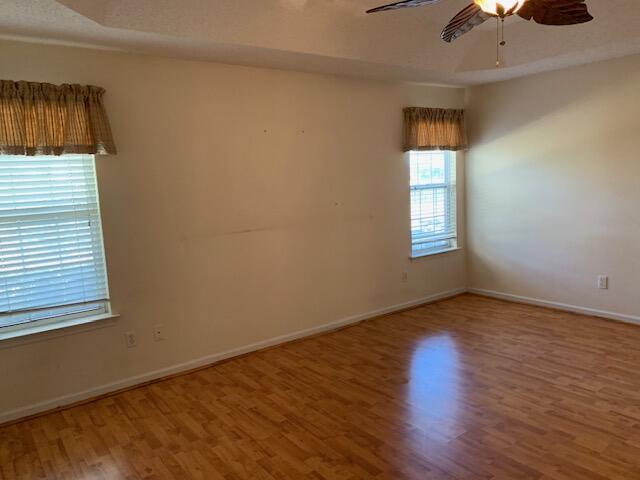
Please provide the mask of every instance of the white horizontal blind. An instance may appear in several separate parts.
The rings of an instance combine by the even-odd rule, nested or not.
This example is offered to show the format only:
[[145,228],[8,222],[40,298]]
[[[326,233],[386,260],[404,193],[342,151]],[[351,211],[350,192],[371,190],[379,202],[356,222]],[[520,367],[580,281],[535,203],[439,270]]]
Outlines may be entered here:
[[0,328],[33,322],[60,316],[101,313],[105,311],[108,292],[94,159],[92,155],[66,155],[62,156],[0,156]]
[[411,225],[412,251],[412,256],[419,256],[457,247],[456,191],[456,166],[455,153],[447,151],[411,151],[410,156]]

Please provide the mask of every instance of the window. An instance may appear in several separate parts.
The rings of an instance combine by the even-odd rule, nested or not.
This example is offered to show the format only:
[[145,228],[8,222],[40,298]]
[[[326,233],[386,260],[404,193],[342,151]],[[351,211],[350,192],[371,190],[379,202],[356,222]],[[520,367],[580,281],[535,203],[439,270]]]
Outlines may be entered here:
[[92,155],[65,155],[61,156],[0,156],[0,333],[7,331],[86,316],[109,313],[108,292],[94,158]]
[[412,257],[418,257],[453,249],[457,247],[456,194],[456,161],[454,152],[444,151],[410,151],[411,232],[412,248]]

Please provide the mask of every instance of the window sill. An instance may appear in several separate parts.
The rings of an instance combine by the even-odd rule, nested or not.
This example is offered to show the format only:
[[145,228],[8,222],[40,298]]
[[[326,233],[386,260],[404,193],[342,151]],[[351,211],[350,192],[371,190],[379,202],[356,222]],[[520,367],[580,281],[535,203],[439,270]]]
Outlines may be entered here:
[[87,331],[112,325],[114,320],[120,315],[112,313],[103,313],[101,314],[88,316],[58,321],[47,324],[14,329],[4,332],[0,331],[0,348],[9,347],[19,344],[30,343],[34,341],[59,337]]
[[446,254],[462,250],[461,246],[460,247],[452,248],[440,250],[435,251],[418,255],[413,255],[409,257],[412,262],[427,258]]

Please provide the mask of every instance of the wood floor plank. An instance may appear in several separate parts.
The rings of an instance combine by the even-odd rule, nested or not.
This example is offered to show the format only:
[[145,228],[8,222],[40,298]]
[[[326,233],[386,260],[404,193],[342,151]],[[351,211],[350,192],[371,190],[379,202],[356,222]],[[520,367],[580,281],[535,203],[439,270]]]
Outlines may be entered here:
[[214,479],[226,480],[267,479],[355,480],[360,479],[496,480],[509,479],[552,480],[640,480],[640,328],[620,323],[470,295],[463,296],[370,321],[346,329],[240,357],[202,370],[165,380],[76,407],[0,428],[0,480],[69,479]]

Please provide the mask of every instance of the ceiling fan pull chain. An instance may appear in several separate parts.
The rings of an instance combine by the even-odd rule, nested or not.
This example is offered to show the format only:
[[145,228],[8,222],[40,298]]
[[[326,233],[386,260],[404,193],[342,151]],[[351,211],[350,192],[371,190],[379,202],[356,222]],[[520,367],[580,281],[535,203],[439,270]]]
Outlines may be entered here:
[[500,59],[500,28],[499,19],[500,18],[496,17],[496,68],[500,68],[501,64]]
[[501,61],[501,53],[500,47],[504,47],[506,44],[504,33],[504,21],[505,21],[504,17],[496,17],[497,22],[496,49],[496,67],[499,68],[502,66]]

